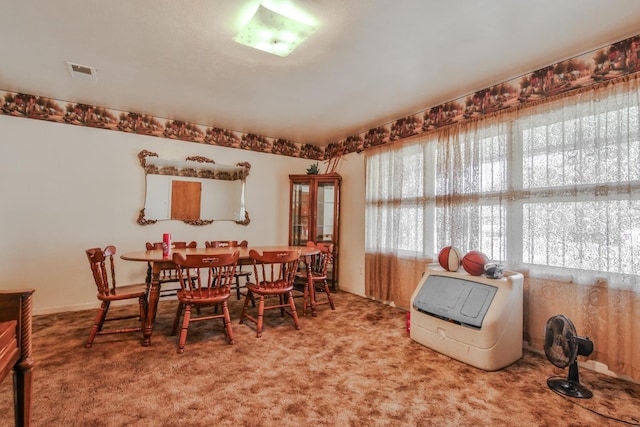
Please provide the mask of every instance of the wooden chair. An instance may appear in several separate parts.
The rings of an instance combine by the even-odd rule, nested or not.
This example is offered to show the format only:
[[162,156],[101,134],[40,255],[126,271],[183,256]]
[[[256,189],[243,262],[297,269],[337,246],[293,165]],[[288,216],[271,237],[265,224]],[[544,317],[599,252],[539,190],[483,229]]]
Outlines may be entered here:
[[[254,282],[247,283],[247,292],[240,321],[241,325],[246,318],[256,324],[258,338],[262,336],[264,314],[265,310],[279,309],[282,317],[286,313],[293,318],[296,329],[300,329],[300,326],[292,293],[295,276],[298,266],[300,254],[300,250],[276,251],[265,251],[261,254],[254,250],[250,250],[250,256],[253,260],[254,270]],[[248,314],[248,305],[254,298],[256,294],[259,298],[257,318]],[[277,297],[280,302],[268,306],[264,305],[266,297],[270,300]],[[287,306],[290,310],[286,311]]]
[[[175,296],[180,287],[176,285],[179,282],[177,271],[175,268],[166,268],[161,271],[159,280],[160,284],[160,297],[164,297]],[[197,242],[193,241],[189,242],[189,243],[182,241],[171,242],[171,248],[176,249],[197,248]],[[146,242],[146,250],[159,250],[163,249],[163,242],[153,242],[155,243]],[[152,268],[151,263],[148,263],[147,270],[147,283],[150,284]],[[163,290],[163,284],[167,283],[175,283],[175,286],[171,287],[165,287]]]
[[0,291],[0,383],[13,371],[14,420],[16,426],[29,426],[31,422],[32,390],[34,362],[31,355],[32,343],[32,305],[31,300],[34,290]]
[[[311,241],[307,241],[307,247],[317,248],[321,251],[317,254],[307,257],[304,263],[308,263],[307,268],[298,272],[296,276],[301,282],[304,281],[303,290],[303,315],[307,314],[307,307],[311,307],[312,315],[316,315],[315,309],[319,305],[329,304],[331,310],[335,310],[334,302],[330,290],[327,279],[327,274],[328,266],[332,261],[334,245],[330,243],[320,243],[316,244]],[[317,292],[324,292],[327,297],[319,302],[317,298]],[[312,274],[310,282],[308,274]]]
[[[116,252],[116,248],[110,245],[103,250],[99,248],[86,249],[86,253],[98,292],[97,297],[101,302],[101,306],[96,316],[85,347],[90,348],[96,336],[100,335],[141,331],[147,309],[148,283],[143,283],[120,286],[116,282],[114,256]],[[107,319],[108,310],[112,301],[119,301],[137,298],[139,307],[139,314],[114,317]],[[138,318],[140,326],[105,330],[103,328],[105,321],[124,320],[124,319]]]
[[[240,277],[245,277],[245,282],[248,282],[252,272],[247,270],[242,270],[243,266],[242,263],[239,263],[235,274],[235,280],[236,296],[239,301],[242,295],[240,288],[245,288],[246,286],[240,284]],[[228,247],[248,247],[248,242],[245,240],[239,242],[235,240],[225,241],[205,241],[205,247],[209,248]],[[255,302],[254,305],[255,308]]]
[[[227,302],[231,294],[231,290],[234,280],[234,275],[240,253],[236,250],[232,253],[216,255],[195,254],[184,257],[178,253],[173,254],[173,260],[177,267],[181,288],[177,293],[179,303],[172,331],[176,335],[180,318],[184,310],[181,332],[179,337],[177,353],[182,354],[185,346],[189,324],[194,322],[222,318],[229,344],[234,344],[233,334]],[[222,306],[222,313],[218,315],[217,311],[212,315],[207,315],[192,317],[192,307],[200,308],[206,306]]]

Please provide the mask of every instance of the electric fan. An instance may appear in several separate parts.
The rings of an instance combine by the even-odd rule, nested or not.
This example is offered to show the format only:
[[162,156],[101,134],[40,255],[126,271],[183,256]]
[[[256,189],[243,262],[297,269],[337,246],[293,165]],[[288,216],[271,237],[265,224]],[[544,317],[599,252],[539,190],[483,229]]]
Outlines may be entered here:
[[575,327],[571,321],[566,317],[562,315],[556,315],[547,320],[545,327],[545,334],[544,351],[549,361],[559,368],[564,368],[569,366],[569,371],[567,379],[559,378],[549,378],[547,381],[548,386],[553,390],[571,397],[580,398],[592,398],[592,392],[579,383],[579,379],[577,355],[586,356],[591,354],[593,350],[593,342],[586,337],[581,337],[577,336]]

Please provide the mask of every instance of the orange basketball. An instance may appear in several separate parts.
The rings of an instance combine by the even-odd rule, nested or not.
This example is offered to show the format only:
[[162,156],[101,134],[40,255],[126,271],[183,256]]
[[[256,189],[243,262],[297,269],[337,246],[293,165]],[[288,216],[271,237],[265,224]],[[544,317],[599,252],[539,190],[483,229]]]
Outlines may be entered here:
[[462,259],[462,266],[465,271],[469,274],[475,276],[481,276],[484,272],[484,265],[490,261],[487,256],[481,252],[477,251],[469,251]]
[[439,263],[443,269],[450,271],[457,271],[461,265],[462,255],[461,251],[457,248],[453,246],[446,246],[439,252],[438,259]]

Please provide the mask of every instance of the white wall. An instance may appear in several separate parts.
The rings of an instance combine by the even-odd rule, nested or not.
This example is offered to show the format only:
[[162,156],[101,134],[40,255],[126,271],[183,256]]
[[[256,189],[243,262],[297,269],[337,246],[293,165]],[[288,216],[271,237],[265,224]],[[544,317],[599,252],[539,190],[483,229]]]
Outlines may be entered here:
[[[312,161],[287,157],[84,127],[74,126],[0,115],[0,289],[34,288],[34,314],[96,307],[95,289],[84,251],[88,248],[115,244],[119,253],[143,249],[145,241],[160,241],[163,232],[171,232],[174,240],[196,240],[201,246],[205,240],[224,239],[245,239],[256,245],[287,245],[288,235],[289,173],[305,173]],[[230,222],[216,222],[207,226],[190,226],[178,221],[165,221],[142,227],[135,222],[144,202],[144,173],[136,155],[143,149],[156,152],[161,158],[182,159],[190,155],[200,155],[214,159],[217,163],[232,164],[247,160],[252,166],[246,188],[247,209],[252,221],[247,227]],[[119,283],[144,280],[145,264],[117,259]],[[345,162],[345,188],[359,187],[349,176],[359,174],[357,166]],[[345,201],[343,212],[354,206],[353,202]],[[346,224],[352,223],[347,214],[342,216]],[[344,269],[340,272],[350,279],[351,275]],[[342,228],[348,235],[350,226]],[[348,237],[342,240],[350,246]]]
[[339,275],[339,286],[341,290],[364,296],[365,209],[365,187],[364,154],[351,153],[343,158],[337,171],[342,177],[340,207]]

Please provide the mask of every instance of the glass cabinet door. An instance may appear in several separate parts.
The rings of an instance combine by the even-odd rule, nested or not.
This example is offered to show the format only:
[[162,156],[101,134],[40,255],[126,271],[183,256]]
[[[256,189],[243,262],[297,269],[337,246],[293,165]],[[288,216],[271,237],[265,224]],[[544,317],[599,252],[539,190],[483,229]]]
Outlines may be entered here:
[[308,183],[294,183],[292,188],[290,212],[291,218],[290,227],[291,245],[298,246],[304,246],[309,239],[310,227],[311,210],[310,203],[310,187]]
[[327,182],[325,183],[319,182],[317,187],[316,202],[317,215],[316,219],[315,240],[317,242],[335,242],[334,236],[335,204],[335,184],[332,182]]

